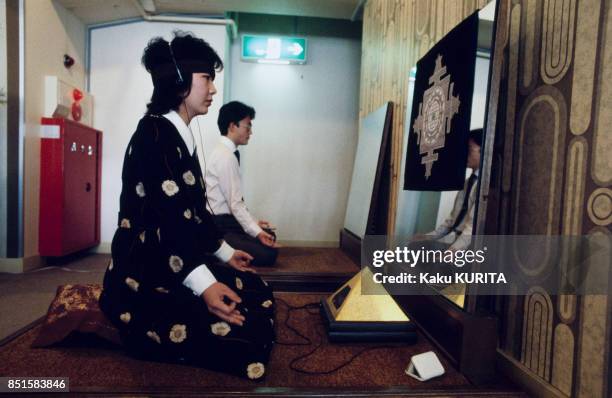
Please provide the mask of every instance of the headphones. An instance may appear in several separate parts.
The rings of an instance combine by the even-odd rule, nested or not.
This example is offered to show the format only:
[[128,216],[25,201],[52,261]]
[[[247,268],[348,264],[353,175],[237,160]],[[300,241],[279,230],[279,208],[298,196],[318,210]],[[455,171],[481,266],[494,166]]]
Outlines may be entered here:
[[169,43],[168,41],[169,47],[169,51],[173,62],[176,69],[177,74],[176,85],[180,87],[184,85],[185,83],[181,72],[179,68],[172,49],[172,41],[170,41]]

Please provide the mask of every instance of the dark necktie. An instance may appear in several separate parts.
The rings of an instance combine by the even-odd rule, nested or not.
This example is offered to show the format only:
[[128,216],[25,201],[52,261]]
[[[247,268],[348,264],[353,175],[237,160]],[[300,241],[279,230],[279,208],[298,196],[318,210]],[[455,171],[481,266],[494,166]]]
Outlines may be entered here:
[[[240,154],[238,150],[236,150],[233,152],[238,161],[239,166],[240,164]],[[242,201],[244,201],[244,197],[242,197]]]
[[469,205],[469,200],[471,195],[471,191],[475,182],[477,181],[477,175],[473,173],[469,177],[466,188],[461,209],[452,227],[451,226],[451,231],[454,231],[463,221],[467,213]]

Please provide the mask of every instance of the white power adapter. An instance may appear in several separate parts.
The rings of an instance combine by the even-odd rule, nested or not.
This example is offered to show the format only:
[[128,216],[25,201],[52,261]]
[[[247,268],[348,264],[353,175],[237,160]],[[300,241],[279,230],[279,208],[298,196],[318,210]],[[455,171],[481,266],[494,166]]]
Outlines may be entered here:
[[426,381],[439,376],[443,375],[445,371],[437,355],[432,351],[430,351],[413,356],[408,367],[405,371],[406,374],[420,381]]

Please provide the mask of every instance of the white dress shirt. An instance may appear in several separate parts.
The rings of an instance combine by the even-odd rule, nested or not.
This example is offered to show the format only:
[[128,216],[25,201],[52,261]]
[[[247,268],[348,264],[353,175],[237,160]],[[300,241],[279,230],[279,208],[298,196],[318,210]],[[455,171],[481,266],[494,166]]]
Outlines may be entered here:
[[[471,188],[469,195],[467,213],[453,232],[451,228],[454,224],[461,210],[466,192],[468,180],[466,179],[463,190],[459,191],[456,195],[452,211],[442,224],[438,226],[435,230],[426,234],[451,244],[449,248],[456,250],[463,250],[467,249],[471,242],[473,225],[473,221],[477,192],[477,179]],[[474,175],[478,177],[478,170],[474,170]],[[454,231],[461,232],[458,236]]]
[[[199,296],[211,285],[216,282],[216,279],[206,265],[202,264],[197,267],[187,276],[183,282],[184,285],[192,290],[194,294]],[[177,112],[171,111],[163,116],[171,122],[178,131],[191,154],[195,151],[195,143],[190,129]],[[219,249],[214,254],[220,261],[227,262],[233,255],[235,250],[223,240]]]
[[234,153],[237,149],[236,144],[225,136],[221,136],[218,144],[209,158],[205,179],[208,202],[207,206],[214,215],[221,215],[232,214],[248,235],[255,237],[262,231],[254,217],[250,214],[244,201],[241,186],[241,180],[239,164],[237,159]]

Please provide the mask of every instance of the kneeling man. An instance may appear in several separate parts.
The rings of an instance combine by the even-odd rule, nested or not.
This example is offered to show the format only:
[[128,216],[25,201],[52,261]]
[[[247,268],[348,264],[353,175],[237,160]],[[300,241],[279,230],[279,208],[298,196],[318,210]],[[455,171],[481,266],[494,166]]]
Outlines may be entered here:
[[467,167],[472,169],[472,173],[469,178],[465,181],[463,190],[457,193],[451,213],[447,217],[435,230],[431,231],[424,235],[418,235],[414,238],[421,240],[433,240],[441,242],[443,247],[447,247],[451,250],[467,250],[472,242],[472,234],[474,214],[478,194],[477,185],[478,175],[481,157],[481,147],[482,143],[483,129],[476,129],[469,132],[468,147]]
[[257,221],[249,212],[244,200],[241,186],[240,165],[240,154],[237,146],[247,145],[252,133],[252,121],[255,117],[255,109],[235,100],[222,106],[219,113],[218,126],[221,133],[220,142],[214,150],[207,165],[205,180],[208,201],[207,206],[212,213],[218,228],[225,234],[224,238],[232,247],[246,251],[253,256],[252,265],[257,266],[270,266],[275,263],[278,252],[275,235],[272,228],[268,222],[261,220]]

